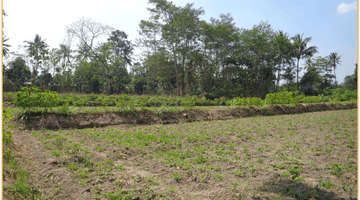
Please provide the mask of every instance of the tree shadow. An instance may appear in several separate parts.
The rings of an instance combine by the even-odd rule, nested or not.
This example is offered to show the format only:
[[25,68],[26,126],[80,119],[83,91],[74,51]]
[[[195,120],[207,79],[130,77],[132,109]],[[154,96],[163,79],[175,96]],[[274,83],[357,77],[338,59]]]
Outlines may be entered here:
[[[280,194],[281,196],[290,197],[301,200],[309,199],[326,200],[336,200],[345,199],[337,195],[333,192],[329,192],[327,191],[323,188],[318,186],[312,187],[304,183],[295,181],[290,179],[281,178],[275,179],[277,178],[271,178],[269,181],[265,182],[263,186],[262,185],[261,190],[269,192],[274,193]],[[351,199],[353,198],[348,198]]]

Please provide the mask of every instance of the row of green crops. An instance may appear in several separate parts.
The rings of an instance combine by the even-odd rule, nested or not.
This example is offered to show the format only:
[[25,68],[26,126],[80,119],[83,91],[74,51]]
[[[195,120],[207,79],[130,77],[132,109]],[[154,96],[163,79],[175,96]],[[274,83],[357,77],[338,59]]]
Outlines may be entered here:
[[[2,151],[3,153],[3,163],[4,171],[10,172],[6,174],[6,175],[11,177],[15,180],[2,189],[9,191],[13,196],[16,200],[16,197],[20,199],[19,196],[23,198],[30,198],[31,194],[31,190],[32,186],[29,181],[30,175],[18,162],[15,158],[18,157],[13,154],[12,146],[13,144],[12,132],[11,132],[14,126],[9,124],[12,118],[11,112],[5,108],[3,110],[3,147]],[[33,192],[33,199],[39,197],[39,192]],[[3,176],[5,180],[5,174]]]
[[327,95],[310,96],[306,96],[295,91],[283,91],[276,93],[270,93],[266,95],[265,99],[257,98],[243,98],[237,97],[232,99],[228,99],[224,97],[213,99],[215,100],[206,99],[206,97],[200,98],[196,96],[188,97],[170,97],[148,96],[130,96],[125,94],[121,95],[109,95],[111,96],[99,95],[58,94],[55,92],[48,91],[42,92],[37,88],[21,88],[21,91],[15,94],[14,102],[21,108],[38,107],[44,107],[48,108],[60,106],[75,106],[79,107],[86,106],[114,106],[122,108],[128,108],[131,110],[136,107],[149,107],[172,106],[182,106],[186,107],[201,106],[219,106],[223,105],[232,106],[256,106],[282,104],[313,103],[349,101],[357,99],[357,90],[351,91],[345,89],[339,88],[332,91]]

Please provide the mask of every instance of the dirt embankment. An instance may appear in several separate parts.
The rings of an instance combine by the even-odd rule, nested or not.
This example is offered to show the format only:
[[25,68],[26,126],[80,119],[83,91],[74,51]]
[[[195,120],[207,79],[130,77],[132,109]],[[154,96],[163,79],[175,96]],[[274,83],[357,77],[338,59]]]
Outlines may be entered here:
[[58,130],[57,129],[77,128],[77,129],[109,126],[116,125],[154,124],[173,124],[198,121],[221,120],[257,116],[265,116],[289,114],[293,114],[331,110],[337,110],[358,108],[356,103],[344,104],[330,104],[322,103],[320,104],[299,104],[295,106],[285,105],[278,105],[270,107],[262,107],[264,108],[252,107],[249,108],[243,107],[221,110],[200,110],[194,109],[175,112],[164,112],[160,114],[157,114],[147,110],[142,112],[138,111],[133,113],[125,113],[125,114],[116,112],[100,113],[88,113],[73,115],[56,114],[52,113],[34,114],[27,115],[26,127],[30,129],[38,129],[42,128]]

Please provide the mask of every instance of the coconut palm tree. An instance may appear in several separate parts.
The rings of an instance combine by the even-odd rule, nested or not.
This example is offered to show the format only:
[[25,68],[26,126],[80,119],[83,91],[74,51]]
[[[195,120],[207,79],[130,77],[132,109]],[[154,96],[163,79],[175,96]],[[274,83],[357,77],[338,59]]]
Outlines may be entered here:
[[38,67],[41,67],[42,62],[48,59],[48,56],[47,56],[49,53],[48,46],[45,42],[45,40],[42,40],[41,35],[40,37],[37,33],[33,41],[28,40],[23,42],[28,44],[29,45],[24,47],[28,50],[27,51],[29,56],[33,58],[33,59],[31,62],[35,65],[34,68],[34,72],[37,73]]
[[9,47],[12,47],[8,44],[5,43],[10,39],[5,37],[7,36],[3,36],[3,55],[6,59],[8,57],[9,49]]
[[61,61],[61,66],[65,72],[67,67],[71,62],[71,60],[70,59],[74,57],[71,55],[72,51],[69,46],[68,46],[64,44],[60,44],[60,49],[56,50],[58,51],[56,52],[58,61]]
[[299,71],[299,63],[300,59],[312,57],[314,54],[318,52],[317,49],[319,49],[315,46],[307,47],[308,43],[311,41],[311,37],[303,38],[303,35],[297,34],[293,37],[291,39],[295,48],[294,51],[294,56],[297,60],[297,76],[296,74],[297,80],[297,88],[299,91],[299,80],[298,82],[299,75],[298,77]]
[[[9,47],[11,47],[10,45],[5,43],[6,42],[10,39],[8,38],[4,35],[4,32],[3,34],[3,39],[2,37],[3,41],[3,55],[6,59],[8,57],[9,49]],[[3,9],[3,20],[6,15],[7,17],[7,15]],[[4,21],[3,23],[3,28],[4,26]]]
[[335,71],[338,64],[341,64],[341,55],[337,55],[339,54],[335,52],[332,53],[331,52],[329,56],[326,56],[326,58],[330,61],[331,65],[334,69],[335,84],[337,84],[336,79],[336,75]]

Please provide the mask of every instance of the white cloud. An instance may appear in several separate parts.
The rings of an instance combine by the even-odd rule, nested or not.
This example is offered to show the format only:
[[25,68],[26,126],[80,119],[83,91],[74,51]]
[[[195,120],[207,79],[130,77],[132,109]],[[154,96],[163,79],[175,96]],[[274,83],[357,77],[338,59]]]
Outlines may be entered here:
[[357,9],[357,2],[356,2],[349,4],[343,3],[337,6],[337,13],[339,14],[343,14]]

